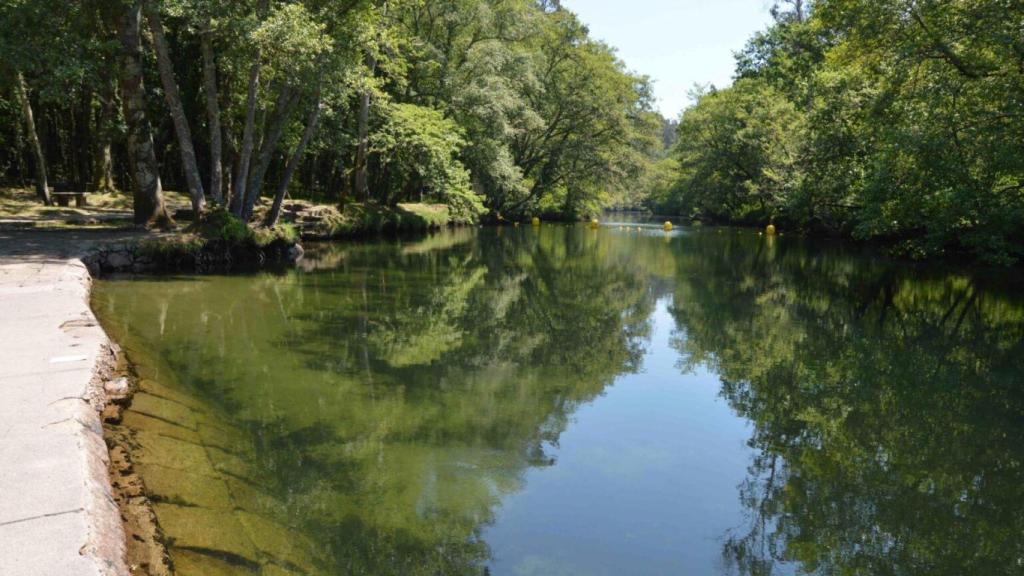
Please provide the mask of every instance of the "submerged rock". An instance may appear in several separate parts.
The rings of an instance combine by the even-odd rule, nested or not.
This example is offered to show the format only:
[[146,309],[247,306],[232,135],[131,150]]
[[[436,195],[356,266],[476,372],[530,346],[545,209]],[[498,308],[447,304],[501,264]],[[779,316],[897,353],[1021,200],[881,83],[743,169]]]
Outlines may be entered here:
[[287,517],[287,506],[263,488],[260,476],[251,464],[256,459],[252,438],[236,427],[221,410],[180,390],[149,380],[142,380],[129,408],[125,412],[120,425],[112,428],[116,433],[130,437],[130,441],[119,443],[118,450],[124,451],[139,485],[136,491],[148,499],[175,573],[183,575],[253,575],[323,574],[321,556],[312,540],[296,528],[283,524],[281,519]]

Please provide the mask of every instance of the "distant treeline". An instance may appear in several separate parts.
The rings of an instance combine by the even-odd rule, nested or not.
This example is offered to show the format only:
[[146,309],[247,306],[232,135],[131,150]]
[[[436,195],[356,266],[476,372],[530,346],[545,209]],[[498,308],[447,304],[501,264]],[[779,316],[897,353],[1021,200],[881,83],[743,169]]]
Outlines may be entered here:
[[776,5],[774,26],[754,36],[737,56],[736,83],[729,89],[704,88],[694,91],[695,104],[682,115],[676,150],[653,172],[649,203],[653,209],[712,220],[764,225],[772,221],[787,228],[891,241],[906,255],[921,257],[960,251],[999,263],[1019,262],[1024,251],[1024,3],[1010,0],[789,0]]
[[197,210],[211,203],[222,204],[247,220],[261,197],[295,196],[334,203],[423,201],[445,203],[462,216],[547,214],[578,218],[623,201],[663,146],[664,120],[652,110],[649,81],[628,72],[609,46],[591,39],[584,24],[553,0],[0,0],[0,179],[10,184],[34,184],[44,202],[53,187],[134,190],[136,218],[141,224],[167,221],[160,194],[164,187],[188,191]]

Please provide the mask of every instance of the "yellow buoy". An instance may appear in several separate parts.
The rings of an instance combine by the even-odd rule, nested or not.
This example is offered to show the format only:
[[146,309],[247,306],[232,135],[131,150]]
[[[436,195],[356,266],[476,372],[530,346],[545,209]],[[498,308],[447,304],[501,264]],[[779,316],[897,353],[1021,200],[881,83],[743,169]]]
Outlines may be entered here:
[[541,221],[539,217],[533,217],[531,222],[532,226],[536,226],[534,227],[540,226],[541,222]]
[[766,229],[766,233],[770,236],[774,236],[776,233],[776,228],[773,224],[769,224]]
[[598,220],[596,219],[592,219],[590,223],[590,228],[595,230],[599,228],[600,224]]
[[664,231],[668,232],[672,231],[674,227],[671,221],[666,221],[663,226]]

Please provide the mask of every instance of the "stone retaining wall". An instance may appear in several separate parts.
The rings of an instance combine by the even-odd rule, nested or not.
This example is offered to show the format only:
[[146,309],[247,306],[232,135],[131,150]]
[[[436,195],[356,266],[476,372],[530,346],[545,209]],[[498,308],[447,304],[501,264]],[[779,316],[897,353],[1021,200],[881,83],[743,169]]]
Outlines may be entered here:
[[199,248],[170,236],[99,244],[88,249],[81,259],[95,278],[103,274],[122,273],[151,273],[170,272],[203,273],[253,269],[277,265],[294,265],[304,254],[301,244],[275,243],[265,247],[226,246],[210,241]]

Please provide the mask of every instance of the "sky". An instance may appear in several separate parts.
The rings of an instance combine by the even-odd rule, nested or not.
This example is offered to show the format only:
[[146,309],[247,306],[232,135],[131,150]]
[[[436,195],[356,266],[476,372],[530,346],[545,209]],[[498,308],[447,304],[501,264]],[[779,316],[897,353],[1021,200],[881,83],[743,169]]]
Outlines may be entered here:
[[753,33],[766,27],[771,19],[769,12],[771,0],[564,0],[562,4],[576,13],[589,26],[592,36],[617,48],[619,56],[632,71],[650,76],[653,80],[659,109],[665,117],[676,117],[689,103],[687,94],[696,83],[724,87],[730,85],[734,67],[733,53],[742,48]]

